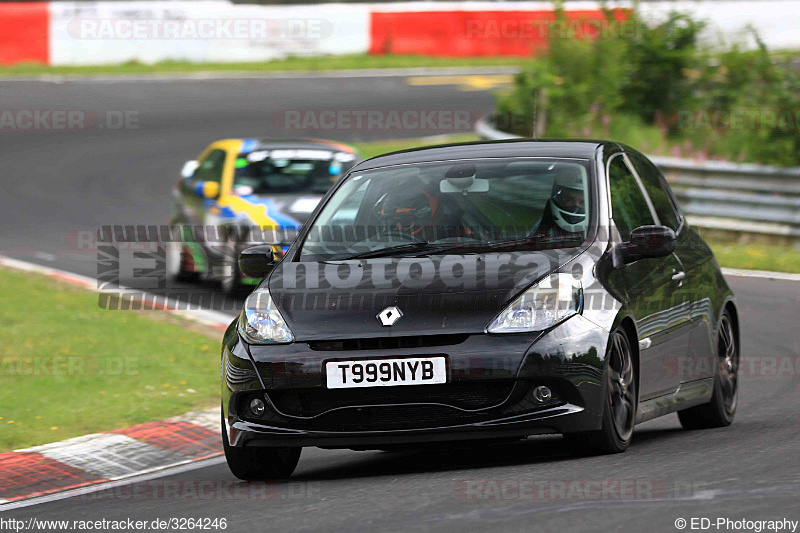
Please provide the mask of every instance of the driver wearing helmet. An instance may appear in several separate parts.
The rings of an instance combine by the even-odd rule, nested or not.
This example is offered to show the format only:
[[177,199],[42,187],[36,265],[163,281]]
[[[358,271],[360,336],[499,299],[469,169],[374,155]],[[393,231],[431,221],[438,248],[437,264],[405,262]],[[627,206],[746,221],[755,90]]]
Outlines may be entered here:
[[548,237],[583,240],[587,226],[587,218],[585,206],[585,180],[578,168],[561,167],[554,182],[551,196],[547,204],[539,226],[542,232]]
[[375,211],[381,226],[396,231],[412,236],[416,239],[424,240],[422,234],[426,228],[431,228],[434,213],[438,203],[438,198],[428,194],[422,190],[414,188],[410,189],[403,190],[393,189],[381,196],[375,207]]

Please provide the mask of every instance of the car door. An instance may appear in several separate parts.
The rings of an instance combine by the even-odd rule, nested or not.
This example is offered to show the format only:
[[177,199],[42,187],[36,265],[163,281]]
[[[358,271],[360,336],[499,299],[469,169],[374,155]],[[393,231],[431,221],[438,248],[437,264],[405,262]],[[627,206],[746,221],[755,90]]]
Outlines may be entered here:
[[179,190],[184,227],[200,227],[204,228],[202,232],[184,231],[182,237],[187,250],[191,253],[197,268],[201,272],[206,270],[208,247],[208,237],[213,237],[216,241],[216,236],[209,236],[205,234],[207,226],[213,226],[214,211],[219,209],[216,205],[216,200],[204,198],[202,190],[202,183],[210,181],[222,184],[227,153],[223,148],[211,144],[201,155],[198,159],[199,166],[189,178],[182,180]]
[[[685,297],[676,291],[681,283],[672,278],[684,268],[674,253],[664,257],[642,259],[626,265],[612,273],[616,283],[624,287],[630,309],[637,323],[640,357],[640,398],[644,400],[674,392],[679,384],[679,378],[668,367],[669,357],[675,353],[685,353],[687,344],[687,319]],[[622,242],[629,240],[631,231],[637,227],[659,223],[653,207],[641,183],[624,154],[616,154],[607,162],[607,169],[612,210],[612,219]]]
[[686,351],[679,353],[672,353],[668,355],[667,367],[669,371],[676,372],[681,382],[686,382],[713,376],[713,364],[715,360],[714,347],[710,341],[713,321],[710,296],[713,291],[713,276],[704,270],[712,256],[710,249],[685,222],[677,203],[663,175],[651,161],[641,154],[630,150],[629,156],[648,194],[660,223],[673,229],[677,235],[676,254],[683,267],[684,278],[676,289],[685,303],[683,319],[688,322]]

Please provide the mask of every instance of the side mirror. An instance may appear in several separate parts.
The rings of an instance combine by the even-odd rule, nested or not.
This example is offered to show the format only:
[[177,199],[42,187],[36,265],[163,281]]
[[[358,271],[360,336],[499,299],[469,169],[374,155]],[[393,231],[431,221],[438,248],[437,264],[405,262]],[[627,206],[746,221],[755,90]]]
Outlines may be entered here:
[[183,166],[181,171],[181,175],[184,179],[188,179],[192,178],[199,165],[198,161],[194,160],[191,160],[186,162]]
[[245,276],[255,278],[263,278],[269,273],[275,262],[275,257],[273,252],[272,245],[258,245],[246,249],[242,251],[239,257],[238,262],[240,270]]
[[208,199],[215,199],[219,196],[220,190],[219,183],[212,181],[205,181],[203,182],[199,182],[195,187],[195,191],[200,197]]
[[649,225],[638,227],[631,231],[630,240],[621,244],[622,257],[625,264],[631,263],[640,259],[663,257],[668,255],[674,252],[676,248],[676,236],[673,230],[665,226]]

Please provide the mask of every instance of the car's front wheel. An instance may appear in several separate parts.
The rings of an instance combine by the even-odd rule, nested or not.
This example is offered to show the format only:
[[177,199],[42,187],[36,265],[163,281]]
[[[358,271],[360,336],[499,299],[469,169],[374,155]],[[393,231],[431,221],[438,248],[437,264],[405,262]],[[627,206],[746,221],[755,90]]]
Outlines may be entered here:
[[182,242],[178,241],[176,242],[170,242],[166,243],[166,271],[168,278],[183,282],[191,281],[195,281],[199,275],[196,272],[187,270],[187,261],[190,257],[189,253]]
[[610,345],[608,351],[608,369],[606,375],[606,384],[607,392],[604,398],[603,420],[601,429],[597,431],[563,435],[571,450],[578,455],[619,453],[625,451],[630,444],[634,428],[638,398],[635,365],[630,341],[624,330],[618,329],[610,337]]
[[222,290],[227,294],[233,296],[237,296],[242,289],[242,277],[240,269],[238,265],[238,255],[240,247],[233,235],[229,235],[226,241],[224,251],[225,259],[224,274],[220,281]]
[[298,463],[302,448],[298,447],[282,447],[278,448],[264,447],[234,447],[229,444],[225,423],[223,418],[221,426],[223,444],[226,460],[230,470],[238,478],[244,480],[260,480],[283,479],[290,477]]
[[717,354],[718,370],[716,374],[712,398],[709,403],[682,410],[677,413],[681,424],[685,429],[704,429],[729,426],[732,422],[736,411],[738,396],[738,384],[739,350],[732,319],[729,313],[725,310],[718,327]]

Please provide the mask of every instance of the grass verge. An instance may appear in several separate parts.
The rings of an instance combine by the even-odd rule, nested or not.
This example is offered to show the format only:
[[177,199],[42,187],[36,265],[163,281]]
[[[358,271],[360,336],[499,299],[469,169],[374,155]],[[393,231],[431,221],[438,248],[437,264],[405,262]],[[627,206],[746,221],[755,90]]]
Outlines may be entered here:
[[518,66],[521,60],[517,58],[500,57],[452,58],[441,58],[410,55],[379,55],[356,54],[352,55],[307,57],[292,57],[280,60],[261,62],[235,63],[211,63],[163,62],[150,65],[134,62],[115,65],[80,66],[50,66],[38,64],[22,64],[0,67],[0,77],[15,77],[49,75],[94,76],[101,75],[172,74],[204,72],[229,73],[241,72],[252,73],[284,71],[310,71],[389,68],[497,66]]
[[96,293],[42,276],[0,268],[0,319],[6,340],[0,347],[0,451],[6,451],[100,431],[106,431],[170,417],[196,409],[212,407],[219,402],[219,343],[221,333],[160,311],[110,311],[99,308]]
[[787,245],[752,242],[744,244],[730,242],[707,240],[721,266],[730,268],[745,269],[792,273],[800,273],[800,250]]

